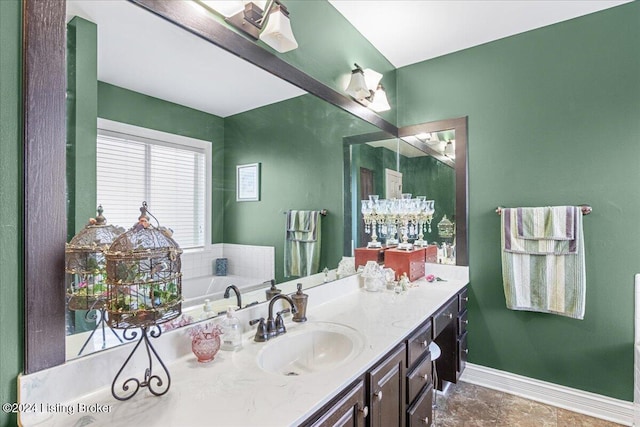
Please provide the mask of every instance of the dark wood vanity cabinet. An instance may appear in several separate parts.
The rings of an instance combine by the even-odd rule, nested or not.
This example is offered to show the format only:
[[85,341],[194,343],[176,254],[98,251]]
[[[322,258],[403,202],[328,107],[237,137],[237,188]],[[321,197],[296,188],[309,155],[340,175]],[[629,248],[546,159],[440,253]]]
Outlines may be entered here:
[[369,402],[369,414],[368,427],[380,427],[399,426],[403,425],[405,403],[404,384],[406,352],[405,344],[403,343],[397,347],[375,367],[367,373],[367,394]]
[[[465,288],[444,304],[436,313],[415,330],[399,345],[374,365],[366,374],[344,390],[319,411],[307,420],[303,425],[316,427],[341,426],[400,427],[431,426],[433,418],[432,404],[434,387],[441,389],[444,381],[456,383],[465,367],[467,352],[467,289]],[[441,355],[435,362],[437,372],[433,372],[433,365],[429,345],[433,339],[441,348]],[[433,383],[437,376],[438,384]]]
[[431,354],[429,350],[429,346],[432,336],[432,320],[430,319],[419,327],[407,340],[407,362],[406,391],[406,426],[427,426],[431,424],[432,418],[433,378]]
[[301,425],[308,427],[333,427],[338,426],[379,427],[404,426],[404,414],[405,406],[404,383],[406,351],[405,343],[397,347],[363,376],[342,392],[328,404]]
[[440,348],[442,353],[440,357],[436,362],[436,367],[438,382],[436,386],[438,390],[442,390],[445,382],[457,383],[465,367],[468,353],[467,342],[467,312],[468,290],[465,288],[455,296],[442,306],[440,310],[433,315],[433,333],[434,339]]

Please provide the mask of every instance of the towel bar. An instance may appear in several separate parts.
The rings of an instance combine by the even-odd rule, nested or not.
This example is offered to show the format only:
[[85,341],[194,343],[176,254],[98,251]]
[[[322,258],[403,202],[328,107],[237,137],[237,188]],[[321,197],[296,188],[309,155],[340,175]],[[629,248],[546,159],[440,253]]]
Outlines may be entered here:
[[[592,207],[589,205],[584,204],[582,205],[578,205],[582,208],[581,209],[583,215],[587,215],[591,213],[592,211]],[[498,215],[501,215],[502,211],[504,208],[500,206],[498,206],[495,211]]]
[[[320,210],[319,211],[320,215],[324,216],[328,215],[328,210],[326,209],[322,209]],[[284,212],[283,213],[283,214],[287,215],[287,211],[286,211]]]

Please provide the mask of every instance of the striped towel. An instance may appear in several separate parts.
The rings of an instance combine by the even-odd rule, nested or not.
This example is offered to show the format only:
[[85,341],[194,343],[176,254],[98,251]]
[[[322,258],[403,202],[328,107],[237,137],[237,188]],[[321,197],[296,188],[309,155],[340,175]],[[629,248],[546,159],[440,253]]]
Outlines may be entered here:
[[286,233],[284,251],[284,276],[287,277],[295,276],[299,277],[306,276],[317,273],[320,265],[321,231],[321,223],[319,215],[319,211],[305,211],[291,210],[287,212],[286,221]]
[[579,207],[558,207],[524,208],[504,209],[501,218],[502,225],[501,230],[503,283],[507,307],[514,310],[524,310],[556,314],[583,320],[585,303],[585,271],[582,215]]

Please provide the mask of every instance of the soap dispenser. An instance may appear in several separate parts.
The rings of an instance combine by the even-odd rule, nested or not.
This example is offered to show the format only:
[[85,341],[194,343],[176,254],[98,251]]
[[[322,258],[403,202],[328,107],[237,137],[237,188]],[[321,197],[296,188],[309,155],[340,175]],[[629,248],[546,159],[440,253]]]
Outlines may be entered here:
[[239,321],[234,315],[234,310],[233,306],[228,306],[226,317],[222,322],[223,336],[222,334],[223,340],[221,349],[228,351],[238,351],[242,346],[242,333]]
[[271,279],[270,284],[271,282],[271,286],[270,288],[266,290],[266,297],[267,301],[269,301],[276,295],[280,294],[281,290],[277,288],[276,289],[276,284],[275,279]]
[[293,314],[292,320],[295,322],[307,322],[306,311],[308,299],[308,295],[302,292],[302,283],[297,283],[297,292],[291,297],[293,301],[296,308],[296,313]]

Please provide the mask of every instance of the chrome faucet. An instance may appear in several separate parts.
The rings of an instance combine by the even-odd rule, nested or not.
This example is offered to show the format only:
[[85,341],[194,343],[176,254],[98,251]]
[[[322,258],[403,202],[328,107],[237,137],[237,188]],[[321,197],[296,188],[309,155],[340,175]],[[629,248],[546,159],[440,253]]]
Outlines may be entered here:
[[281,316],[284,313],[289,311],[287,309],[277,313],[277,317],[274,321],[273,312],[273,307],[275,302],[280,299],[283,299],[287,301],[291,307],[291,312],[296,313],[295,305],[292,299],[288,295],[282,294],[278,294],[273,297],[270,301],[269,306],[268,317],[266,321],[266,326],[268,337],[272,338],[278,335],[286,333],[286,329],[284,325],[284,322]]
[[229,298],[230,296],[230,291],[232,290],[235,292],[237,301],[237,305],[239,309],[242,308],[241,301],[241,297],[240,290],[235,285],[231,285],[226,288],[226,289],[224,293],[224,298]]

